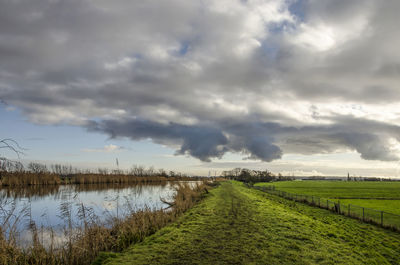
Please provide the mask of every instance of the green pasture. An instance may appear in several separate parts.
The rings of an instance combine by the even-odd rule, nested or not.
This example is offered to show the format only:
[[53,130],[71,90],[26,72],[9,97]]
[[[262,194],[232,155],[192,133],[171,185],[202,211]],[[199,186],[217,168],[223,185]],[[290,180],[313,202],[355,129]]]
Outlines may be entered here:
[[324,199],[328,199],[346,204],[350,204],[374,209],[400,215],[400,182],[351,181],[308,181],[287,181],[268,183],[258,183],[257,186],[266,186],[273,185],[278,190],[297,194],[317,196]]

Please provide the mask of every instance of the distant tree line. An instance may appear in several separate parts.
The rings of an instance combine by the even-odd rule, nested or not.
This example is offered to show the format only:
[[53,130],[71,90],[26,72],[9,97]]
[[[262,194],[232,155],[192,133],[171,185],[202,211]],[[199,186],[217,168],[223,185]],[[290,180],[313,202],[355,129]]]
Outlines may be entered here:
[[10,172],[19,173],[26,172],[38,174],[54,174],[58,175],[62,177],[68,177],[72,175],[79,174],[89,174],[112,175],[129,175],[141,177],[151,176],[172,177],[187,177],[187,175],[179,172],[173,171],[167,171],[163,169],[155,169],[153,166],[147,167],[140,165],[133,165],[129,170],[115,169],[102,168],[92,169],[80,169],[70,166],[72,165],[53,164],[48,167],[46,164],[35,162],[31,162],[25,166],[22,163],[13,161],[0,157],[0,172]]
[[138,184],[153,183],[159,183],[165,181],[186,181],[201,180],[205,177],[191,177],[184,174],[173,171],[167,173],[164,169],[155,170],[154,167],[147,167],[134,165],[128,170],[100,168],[96,170],[85,170],[74,168],[70,166],[55,164],[48,167],[44,164],[32,162],[25,167],[21,164],[17,168],[6,161],[1,163],[0,168],[0,186],[16,186],[39,185],[83,184],[95,184],[106,183],[111,184],[134,183]]
[[399,181],[399,179],[393,178],[388,178],[372,177],[351,177],[346,180],[348,181]]
[[226,178],[243,182],[248,183],[265,182],[278,181],[287,180],[291,180],[294,178],[290,177],[286,177],[281,175],[280,173],[277,175],[267,170],[253,170],[245,168],[236,168],[231,170],[225,171],[222,172],[222,176]]

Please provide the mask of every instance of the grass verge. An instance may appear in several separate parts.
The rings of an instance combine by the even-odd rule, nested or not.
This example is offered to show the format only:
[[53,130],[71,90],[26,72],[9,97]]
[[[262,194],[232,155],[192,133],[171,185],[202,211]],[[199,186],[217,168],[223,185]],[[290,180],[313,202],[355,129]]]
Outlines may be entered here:
[[225,182],[218,188],[211,191],[207,198],[187,212],[175,222],[160,230],[140,243],[133,245],[121,254],[109,253],[103,253],[98,259],[96,264],[242,264],[400,264],[400,234],[334,214],[328,211],[293,202],[252,189],[245,188],[241,183],[233,182]]

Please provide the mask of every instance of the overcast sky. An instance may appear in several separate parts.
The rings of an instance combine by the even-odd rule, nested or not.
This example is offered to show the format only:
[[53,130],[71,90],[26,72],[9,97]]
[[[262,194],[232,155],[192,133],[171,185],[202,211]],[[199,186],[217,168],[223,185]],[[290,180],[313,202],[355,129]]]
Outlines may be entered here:
[[1,138],[13,137],[30,150],[22,159],[71,163],[78,166],[113,166],[116,157],[120,157],[123,168],[135,164],[151,165],[197,174],[207,174],[209,170],[218,171],[234,167],[267,168],[273,171],[299,174],[370,175],[395,176],[399,174],[400,140],[400,39],[399,24],[400,0],[193,0],[146,1],[126,0],[0,0],[0,60]]

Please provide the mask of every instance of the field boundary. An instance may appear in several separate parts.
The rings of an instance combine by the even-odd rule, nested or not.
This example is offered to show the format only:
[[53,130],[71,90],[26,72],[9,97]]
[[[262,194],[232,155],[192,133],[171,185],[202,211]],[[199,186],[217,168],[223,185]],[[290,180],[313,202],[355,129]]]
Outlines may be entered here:
[[278,190],[272,185],[268,186],[261,187],[257,186],[250,186],[253,188],[267,193],[298,202],[304,203],[312,206],[329,210],[335,213],[357,219],[363,222],[370,223],[376,225],[399,232],[400,232],[400,215],[393,214],[387,212],[360,206],[349,204],[343,204],[338,200],[337,202],[327,199],[322,198],[317,196],[300,194],[296,194]]
[[370,197],[337,197],[334,199],[354,199],[359,200],[357,199],[364,200],[400,200],[400,198],[388,197],[389,198],[381,197],[372,198]]

